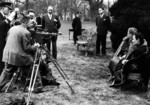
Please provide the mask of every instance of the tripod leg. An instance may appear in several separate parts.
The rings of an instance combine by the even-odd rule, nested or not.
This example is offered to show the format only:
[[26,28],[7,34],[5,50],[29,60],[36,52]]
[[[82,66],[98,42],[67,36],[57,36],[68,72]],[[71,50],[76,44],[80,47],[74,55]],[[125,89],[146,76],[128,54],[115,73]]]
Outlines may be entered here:
[[36,71],[35,72],[36,68],[36,65],[33,65],[32,74],[31,75],[29,87],[28,91],[30,92],[28,92],[27,105],[29,105],[31,94],[33,90],[31,89],[33,89],[33,85],[35,77]]
[[10,81],[5,91],[5,93],[7,93],[9,88],[11,85],[13,81],[15,76],[16,76],[16,73],[14,73],[13,76]]
[[32,72],[30,80],[29,89],[28,91],[31,91],[32,86],[35,74],[36,66],[33,66]]
[[30,80],[30,84],[32,85],[29,85],[29,90],[27,102],[27,105],[29,105],[32,92],[34,90],[34,86],[37,78],[39,67],[39,65],[36,65],[35,70],[35,75],[31,78],[33,78],[31,82]]
[[[35,81],[36,81],[37,75],[38,75],[39,67],[40,66],[40,62],[41,62],[41,55],[42,54],[40,49],[40,55],[38,56],[38,52],[36,53],[36,58],[35,58],[35,61],[33,66],[33,69],[32,69],[32,75],[31,75],[30,85],[29,85],[29,93],[28,92],[27,105],[29,105],[30,100],[32,92],[34,90]],[[39,57],[39,59],[38,58]],[[36,72],[34,73],[34,72]],[[37,50],[38,51],[38,50]],[[38,62],[37,61],[38,61]],[[34,74],[34,75],[33,75]]]
[[66,74],[57,62],[54,60],[53,62],[55,66],[57,66],[58,69],[62,71],[61,72],[65,75],[65,77],[69,80],[68,76]]
[[26,78],[25,86],[24,87],[23,92],[25,92],[29,79],[29,77],[31,73],[32,70],[29,70],[28,74]]
[[19,76],[20,76],[21,72],[21,68],[18,68],[17,77],[15,83],[16,84],[17,84]]
[[61,71],[63,71],[61,67],[57,65],[60,65],[54,60],[53,59],[53,58],[46,46],[43,46],[43,48],[47,54],[48,57],[49,55],[49,59],[50,58],[52,62],[55,66],[62,77],[68,86],[71,90],[72,94],[74,94],[75,93],[71,86],[69,84],[66,80],[65,76],[68,77],[66,75],[64,76],[65,73]]
[[61,71],[61,75],[62,74],[69,80],[68,76],[67,76],[63,70],[57,62],[58,61],[54,60],[50,52],[45,45],[44,47],[43,45],[43,48],[47,54],[47,55],[52,62],[59,71],[60,73]]

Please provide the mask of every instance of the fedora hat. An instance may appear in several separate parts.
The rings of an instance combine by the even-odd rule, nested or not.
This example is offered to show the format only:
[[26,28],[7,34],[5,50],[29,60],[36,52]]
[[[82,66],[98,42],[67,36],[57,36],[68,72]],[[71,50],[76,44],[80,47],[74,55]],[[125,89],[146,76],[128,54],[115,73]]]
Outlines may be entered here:
[[9,7],[7,8],[12,9],[12,3],[10,2],[0,2],[0,7]]

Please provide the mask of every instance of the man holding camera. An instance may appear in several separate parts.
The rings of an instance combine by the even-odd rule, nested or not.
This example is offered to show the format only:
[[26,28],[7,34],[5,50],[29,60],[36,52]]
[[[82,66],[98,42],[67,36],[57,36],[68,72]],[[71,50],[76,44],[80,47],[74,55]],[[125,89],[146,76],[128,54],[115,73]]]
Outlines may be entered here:
[[27,67],[31,68],[30,67],[33,63],[33,57],[31,57],[30,53],[34,51],[35,52],[37,47],[40,45],[36,44],[32,45],[31,42],[31,35],[29,31],[27,29],[28,25],[29,17],[24,16],[21,20],[21,25],[17,25],[12,27],[9,29],[7,38],[5,47],[4,47],[2,60],[5,64],[5,66],[2,73],[0,77],[0,90],[9,82],[13,75],[13,74],[17,69],[19,67],[23,68]]
[[16,9],[12,10],[14,11],[10,13],[10,12],[12,9],[12,3],[8,2],[1,2],[0,5],[0,73],[1,75],[2,70],[4,67],[4,63],[2,61],[2,57],[3,51],[6,41],[5,42],[6,38],[8,29],[9,30],[11,22],[12,21],[15,19],[15,16],[18,10]]

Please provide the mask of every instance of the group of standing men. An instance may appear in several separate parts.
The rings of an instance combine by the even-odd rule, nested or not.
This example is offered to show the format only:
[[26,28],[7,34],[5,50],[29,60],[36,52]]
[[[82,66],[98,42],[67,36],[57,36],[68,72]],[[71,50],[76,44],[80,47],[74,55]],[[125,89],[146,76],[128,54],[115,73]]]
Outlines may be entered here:
[[[110,27],[110,19],[104,12],[104,8],[99,8],[98,10],[98,14],[96,18],[97,33],[96,48],[96,55],[100,56],[102,53],[102,55],[106,55],[106,43],[107,33]],[[73,19],[72,26],[74,34],[73,35],[73,36],[74,43],[75,45],[78,40],[78,36],[81,35],[82,31],[82,27],[81,20],[80,18],[81,14],[82,13],[78,12],[76,13],[76,17]]]
[[[17,69],[19,67],[21,68],[28,67],[30,68],[33,64],[33,58],[32,54],[36,51],[37,47],[39,47],[39,44],[35,43],[32,43],[32,34],[34,34],[34,32],[33,32],[36,25],[36,22],[34,16],[35,16],[35,12],[33,11],[28,11],[28,14],[19,14],[20,12],[18,8],[12,9],[12,3],[6,2],[1,2],[0,5],[0,71],[1,75],[0,80],[0,91],[11,78],[12,78],[13,74]],[[42,27],[44,31],[51,33],[57,33],[59,28],[60,28],[61,24],[57,16],[51,13],[53,12],[53,6],[49,6],[47,11],[49,12],[43,16],[42,21]],[[56,43],[57,39],[57,36],[52,36],[52,39],[47,42],[48,49],[50,50],[50,45],[52,41],[52,54],[55,59],[57,59],[57,47]],[[48,76],[49,72],[48,74],[49,71],[43,71],[45,72],[44,75]],[[58,85],[60,84],[56,82],[55,84]],[[51,72],[50,70],[50,75],[52,76]],[[3,73],[2,71],[3,69]]]

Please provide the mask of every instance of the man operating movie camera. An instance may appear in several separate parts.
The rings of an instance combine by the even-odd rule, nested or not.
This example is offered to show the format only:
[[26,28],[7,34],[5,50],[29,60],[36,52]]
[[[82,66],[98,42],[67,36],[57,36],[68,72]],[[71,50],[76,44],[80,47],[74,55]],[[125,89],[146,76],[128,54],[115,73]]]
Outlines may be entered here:
[[[14,72],[16,72],[19,66],[20,69],[21,67],[22,72],[30,73],[32,72],[29,72],[31,69],[33,65],[34,59],[34,57],[33,53],[35,53],[37,48],[40,46],[40,45],[36,43],[32,44],[31,38],[31,34],[28,29],[30,29],[30,25],[29,23],[30,17],[22,14],[22,18],[20,18],[20,23],[22,24],[13,26],[9,29],[8,34],[6,40],[6,44],[3,51],[3,55],[2,60],[5,64],[5,66],[1,75],[0,80],[0,92],[4,86],[10,81],[13,76]],[[43,85],[60,85],[60,84],[56,82],[52,75],[50,68],[48,68],[48,65],[44,58],[46,58],[47,57],[43,57],[40,64],[40,72],[42,79],[42,83]],[[48,77],[52,78],[54,79],[47,79]],[[43,82],[45,82],[46,80],[46,83],[44,84]],[[25,70],[23,69],[26,68]],[[35,87],[36,89],[36,84]],[[43,52],[42,54],[44,54]],[[27,71],[28,69],[29,71]],[[24,76],[24,73],[23,74]],[[41,88],[41,85],[40,86]]]

